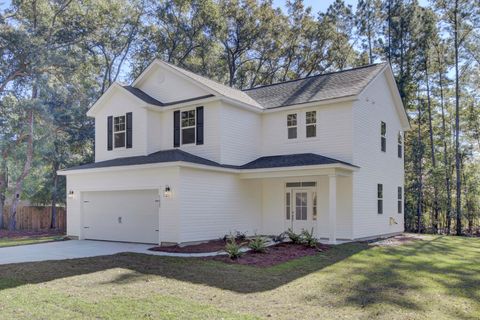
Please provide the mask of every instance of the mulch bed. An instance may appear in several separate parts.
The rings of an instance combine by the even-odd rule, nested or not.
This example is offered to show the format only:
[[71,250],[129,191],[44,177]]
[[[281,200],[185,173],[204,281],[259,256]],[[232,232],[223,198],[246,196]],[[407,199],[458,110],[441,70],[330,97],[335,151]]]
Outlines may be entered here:
[[[203,243],[193,245],[181,246],[176,245],[172,246],[158,246],[148,249],[151,251],[156,251],[174,253],[204,253],[217,252],[223,250],[225,247],[225,241],[221,239],[216,239],[218,240],[213,240]],[[246,240],[240,243],[245,243],[248,241]]]
[[288,261],[307,256],[312,256],[329,249],[329,246],[319,243],[316,248],[312,248],[297,244],[289,243],[281,243],[268,247],[268,251],[265,253],[260,253],[248,252],[241,256],[240,258],[233,260],[226,256],[217,256],[203,259],[207,259],[221,261],[226,263],[262,267],[268,267],[280,264]]
[[11,238],[15,239],[22,238],[33,238],[40,237],[59,236],[63,236],[65,233],[61,231],[50,230],[36,231],[29,231],[23,230],[11,231],[0,229],[0,238]]

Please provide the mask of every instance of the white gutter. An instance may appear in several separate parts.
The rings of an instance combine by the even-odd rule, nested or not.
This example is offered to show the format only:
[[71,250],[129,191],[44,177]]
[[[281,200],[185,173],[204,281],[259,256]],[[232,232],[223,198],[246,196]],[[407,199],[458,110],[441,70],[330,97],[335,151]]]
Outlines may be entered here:
[[156,163],[122,166],[116,166],[97,168],[70,170],[58,170],[56,174],[64,176],[78,174],[93,173],[112,172],[145,169],[151,169],[180,166],[181,167],[223,172],[232,173],[254,173],[277,172],[296,170],[306,170],[325,169],[336,168],[351,171],[358,171],[359,167],[351,166],[346,164],[340,163],[317,165],[282,167],[270,168],[248,169],[242,169],[218,167],[207,165],[198,164],[182,161],[175,161],[173,162]]

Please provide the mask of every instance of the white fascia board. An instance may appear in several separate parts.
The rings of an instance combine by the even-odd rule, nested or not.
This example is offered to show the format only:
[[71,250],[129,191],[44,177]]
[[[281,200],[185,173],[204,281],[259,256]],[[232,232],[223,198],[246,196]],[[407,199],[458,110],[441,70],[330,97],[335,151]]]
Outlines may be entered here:
[[206,104],[206,103],[213,102],[221,100],[221,98],[214,96],[215,97],[210,97],[202,99],[186,102],[179,103],[177,104],[173,104],[169,106],[158,106],[150,104],[147,104],[146,107],[149,110],[156,112],[164,112],[166,111],[180,109],[185,107],[189,107]]
[[359,168],[340,163],[336,164],[317,165],[307,166],[285,167],[275,168],[253,169],[246,170],[244,169],[239,169],[219,167],[197,164],[181,161],[174,162],[159,163],[123,166],[117,166],[100,168],[82,169],[66,171],[60,170],[56,174],[65,176],[78,174],[97,173],[106,172],[125,171],[134,170],[151,169],[169,167],[175,166],[199,169],[211,171],[216,171],[232,173],[239,173],[243,175],[250,174],[254,174],[272,172],[283,172],[305,170],[332,169],[341,169],[348,172],[357,171]]
[[145,107],[150,104],[148,104],[140,98],[129,92],[124,88],[123,88],[121,84],[114,82],[107,90],[90,108],[86,113],[88,117],[95,117],[99,109],[102,108],[104,101],[114,94],[115,91],[118,90],[124,91],[139,102],[139,107]]

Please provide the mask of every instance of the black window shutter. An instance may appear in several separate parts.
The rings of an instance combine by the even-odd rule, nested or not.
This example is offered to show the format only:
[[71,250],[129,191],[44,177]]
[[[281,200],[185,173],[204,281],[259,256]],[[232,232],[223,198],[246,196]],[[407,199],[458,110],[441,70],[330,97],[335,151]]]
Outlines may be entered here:
[[174,111],[174,130],[173,141],[174,147],[180,147],[180,111]]
[[126,113],[126,148],[132,148],[133,144],[132,129],[132,112],[128,112],[130,113]]
[[112,150],[113,148],[113,116],[108,116],[107,119],[107,150]]
[[204,142],[204,107],[202,106],[196,108],[196,144],[201,146]]

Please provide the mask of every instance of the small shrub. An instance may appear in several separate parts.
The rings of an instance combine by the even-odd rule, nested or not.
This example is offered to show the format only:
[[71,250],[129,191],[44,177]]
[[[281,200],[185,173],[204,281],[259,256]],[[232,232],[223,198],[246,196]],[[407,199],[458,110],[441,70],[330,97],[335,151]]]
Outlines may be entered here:
[[238,241],[242,242],[246,240],[247,237],[245,233],[238,231],[236,231],[235,235],[235,239]]
[[306,230],[302,230],[301,237],[301,241],[305,246],[315,248],[317,245],[317,241],[313,235],[313,229],[312,227],[311,232],[309,232]]
[[302,235],[300,234],[296,234],[292,229],[288,229],[286,232],[286,234],[291,241],[295,244],[302,244]]
[[265,238],[260,236],[255,236],[250,242],[248,246],[253,252],[258,253],[265,253],[267,250],[267,242]]
[[270,236],[270,238],[271,238],[273,242],[278,243],[282,242],[284,241],[286,237],[285,232],[280,233],[282,234]]
[[235,234],[235,236],[232,235],[232,233],[226,235],[221,239],[225,242],[232,238],[236,240],[238,242],[243,242],[245,241],[247,237],[245,233],[238,231],[236,231]]
[[236,238],[232,236],[226,241],[225,250],[225,251],[228,255],[230,259],[235,259],[239,258],[242,254],[241,249],[242,245],[237,243],[238,242],[234,239]]

